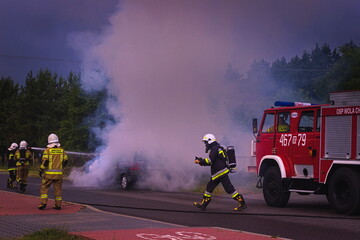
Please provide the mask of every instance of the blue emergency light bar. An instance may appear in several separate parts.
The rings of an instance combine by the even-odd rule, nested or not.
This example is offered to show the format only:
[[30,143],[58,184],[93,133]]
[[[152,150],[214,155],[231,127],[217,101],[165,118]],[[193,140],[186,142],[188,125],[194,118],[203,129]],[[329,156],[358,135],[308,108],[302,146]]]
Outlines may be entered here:
[[286,107],[301,106],[306,106],[317,105],[315,104],[308,103],[302,102],[295,102],[279,101],[275,101],[274,106],[280,107],[278,106]]

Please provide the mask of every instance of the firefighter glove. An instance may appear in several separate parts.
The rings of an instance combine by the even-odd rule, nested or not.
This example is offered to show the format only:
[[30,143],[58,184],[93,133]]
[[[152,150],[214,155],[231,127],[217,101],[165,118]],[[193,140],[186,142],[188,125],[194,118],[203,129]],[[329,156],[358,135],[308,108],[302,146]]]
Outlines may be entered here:
[[198,164],[204,159],[197,157],[195,157],[195,158],[195,163]]

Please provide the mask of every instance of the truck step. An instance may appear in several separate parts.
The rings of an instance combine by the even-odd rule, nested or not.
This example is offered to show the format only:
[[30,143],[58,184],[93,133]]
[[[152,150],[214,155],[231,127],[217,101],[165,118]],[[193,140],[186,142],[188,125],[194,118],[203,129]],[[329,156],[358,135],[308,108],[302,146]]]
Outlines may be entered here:
[[307,193],[313,193],[316,191],[310,190],[305,190],[293,189],[289,189],[290,192],[294,192]]

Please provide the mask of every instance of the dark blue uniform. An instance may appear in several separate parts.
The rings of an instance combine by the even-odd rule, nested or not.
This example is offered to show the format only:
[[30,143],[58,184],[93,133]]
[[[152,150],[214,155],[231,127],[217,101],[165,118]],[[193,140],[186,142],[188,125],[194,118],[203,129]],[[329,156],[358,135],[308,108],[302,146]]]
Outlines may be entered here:
[[219,183],[223,183],[222,184],[226,192],[234,197],[238,194],[231,182],[228,175],[230,171],[227,165],[227,157],[224,148],[216,141],[210,144],[210,149],[209,158],[200,159],[199,165],[204,166],[211,166],[211,178],[207,185],[205,195],[210,197],[213,191]]
[[207,144],[207,150],[210,150],[209,158],[195,158],[198,160],[198,164],[202,166],[211,166],[211,180],[207,183],[206,190],[203,196],[203,199],[201,203],[194,202],[194,205],[204,211],[211,200],[211,196],[213,191],[217,186],[220,182],[222,184],[226,192],[231,195],[232,198],[239,203],[238,207],[234,208],[234,210],[241,210],[247,207],[242,195],[237,192],[231,182],[228,175],[230,171],[227,164],[227,157],[226,152],[222,146],[217,142],[215,141],[210,144]]

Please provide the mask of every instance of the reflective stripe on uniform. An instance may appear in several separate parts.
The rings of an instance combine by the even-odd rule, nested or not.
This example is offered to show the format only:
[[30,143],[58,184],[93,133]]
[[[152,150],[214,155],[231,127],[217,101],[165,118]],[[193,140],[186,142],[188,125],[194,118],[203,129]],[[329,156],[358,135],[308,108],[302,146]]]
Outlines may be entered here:
[[204,195],[206,197],[211,197],[211,194],[209,192],[205,192]]
[[211,165],[211,160],[209,158],[205,158],[205,162],[210,165]]
[[44,198],[48,198],[48,194],[42,194],[40,197],[43,199]]
[[48,160],[48,154],[45,152],[47,151],[45,151],[42,157],[44,160]]
[[9,168],[8,171],[13,171],[17,170],[17,168]]
[[214,174],[213,174],[211,179],[214,180],[228,173],[229,173],[229,169],[225,168],[226,169],[223,169]]
[[45,174],[62,174],[62,170],[54,169],[50,170],[50,169],[46,171],[45,170]]
[[62,200],[62,197],[55,197],[55,200],[60,201]]
[[55,148],[51,148],[50,150],[50,154],[63,154],[64,153],[63,149]]
[[240,194],[236,191],[235,192],[231,194],[232,198],[234,198],[238,195]]
[[219,149],[218,153],[220,154],[225,158],[226,157],[224,151],[221,149]]

